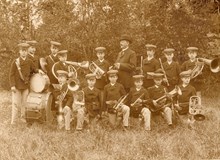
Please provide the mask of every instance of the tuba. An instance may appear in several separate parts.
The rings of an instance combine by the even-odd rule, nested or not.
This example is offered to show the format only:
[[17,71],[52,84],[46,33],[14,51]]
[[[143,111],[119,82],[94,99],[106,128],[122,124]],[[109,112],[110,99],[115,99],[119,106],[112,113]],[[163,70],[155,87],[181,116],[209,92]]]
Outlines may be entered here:
[[101,79],[101,78],[105,73],[105,71],[103,70],[97,65],[92,61],[89,66],[89,70],[94,74],[95,74],[97,79]]
[[190,97],[189,106],[189,112],[192,116],[193,114],[194,119],[198,121],[202,121],[205,120],[205,115],[204,117],[205,110],[204,110],[202,105],[201,104],[201,98],[198,96],[192,96]]
[[214,73],[216,73],[220,71],[220,58],[216,58],[211,60],[210,59],[202,58],[198,58],[199,61],[203,62],[208,65],[210,66],[210,70]]

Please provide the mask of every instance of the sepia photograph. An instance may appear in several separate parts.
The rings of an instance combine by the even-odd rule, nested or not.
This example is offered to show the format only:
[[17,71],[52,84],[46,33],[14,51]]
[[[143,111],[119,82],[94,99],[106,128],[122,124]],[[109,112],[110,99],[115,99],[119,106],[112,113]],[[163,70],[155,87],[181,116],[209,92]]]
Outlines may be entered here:
[[0,0],[0,145],[0,160],[220,160],[220,0]]

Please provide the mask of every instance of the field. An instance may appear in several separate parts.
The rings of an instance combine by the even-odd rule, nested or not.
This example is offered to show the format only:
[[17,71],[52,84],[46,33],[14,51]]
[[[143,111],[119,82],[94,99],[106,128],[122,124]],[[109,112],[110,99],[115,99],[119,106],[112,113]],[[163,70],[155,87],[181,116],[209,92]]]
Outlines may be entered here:
[[163,120],[154,118],[152,124],[152,131],[148,132],[144,132],[138,124],[138,120],[131,119],[132,127],[130,131],[124,132],[120,129],[112,131],[109,131],[102,127],[102,122],[98,122],[98,124],[90,126],[90,129],[87,129],[80,133],[75,132],[71,133],[67,133],[64,131],[57,131],[55,125],[50,125],[34,123],[33,125],[28,127],[26,124],[22,123],[16,126],[10,126],[11,94],[7,91],[1,90],[0,95],[1,110],[0,115],[0,159],[3,160],[13,159],[18,160],[22,159],[37,160],[58,160],[62,159],[81,160],[122,160],[127,159],[136,160],[153,159],[151,160],[172,159],[176,160],[181,159],[190,159],[194,160],[201,159],[220,159],[220,140],[219,136],[220,132],[220,101],[218,92],[219,88],[215,88],[209,95],[203,96],[202,102],[207,111],[206,116],[206,120],[201,122],[196,122],[194,125],[194,129],[188,129],[187,125],[181,124],[177,125],[174,129],[169,129]]

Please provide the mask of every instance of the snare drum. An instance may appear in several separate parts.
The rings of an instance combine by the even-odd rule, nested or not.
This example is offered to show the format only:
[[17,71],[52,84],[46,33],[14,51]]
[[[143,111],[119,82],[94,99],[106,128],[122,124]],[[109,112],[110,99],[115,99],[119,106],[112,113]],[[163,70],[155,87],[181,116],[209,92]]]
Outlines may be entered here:
[[30,92],[27,98],[27,103],[25,112],[25,116],[27,121],[36,120],[44,121],[48,122],[52,122],[52,116],[53,118],[51,110],[52,100],[52,96],[51,92],[44,93],[40,93]]
[[30,80],[30,89],[35,92],[38,93],[40,93],[48,89],[50,82],[49,77],[45,74],[42,75],[42,74],[37,73],[33,75]]

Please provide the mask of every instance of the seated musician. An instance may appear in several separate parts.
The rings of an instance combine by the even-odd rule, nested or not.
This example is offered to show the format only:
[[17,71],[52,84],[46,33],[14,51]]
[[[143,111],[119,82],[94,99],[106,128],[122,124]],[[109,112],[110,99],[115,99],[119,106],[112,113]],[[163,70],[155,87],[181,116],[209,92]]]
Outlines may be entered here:
[[142,86],[143,84],[143,80],[144,76],[142,75],[134,75],[133,77],[135,86],[131,88],[128,97],[128,101],[130,108],[130,115],[135,118],[138,118],[139,116],[143,117],[144,123],[144,129],[147,131],[151,130],[150,124],[151,116],[151,111],[149,110],[149,106],[147,105],[149,102],[150,101],[148,93],[146,89]]
[[[70,131],[71,113],[72,113],[71,109],[73,101],[73,96],[71,92],[68,88],[67,80],[68,78],[68,72],[67,72],[63,70],[58,70],[57,73],[59,85],[59,88],[54,88],[56,89],[52,92],[56,92],[53,94],[58,96],[56,96],[56,107],[58,108],[58,112],[57,117],[58,125],[59,129],[62,129],[64,125],[67,132],[68,131]],[[64,124],[63,123],[63,117],[64,115]],[[63,115],[61,114],[65,114]]]
[[176,109],[177,109],[179,114],[181,115],[188,114],[189,112],[189,101],[191,96],[195,96],[196,95],[196,91],[194,87],[190,84],[190,78],[192,70],[187,70],[189,71],[184,71],[180,73],[180,77],[181,77],[182,84],[179,86],[182,92],[182,95],[178,95],[177,98],[177,103],[175,105]]
[[[119,103],[118,101],[121,97],[126,95],[126,92],[122,84],[121,84],[117,82],[118,77],[117,73],[119,72],[116,70],[111,70],[107,72],[110,83],[105,86],[104,89],[104,102],[106,102],[103,109],[104,113],[106,110],[108,113],[109,122],[110,122],[112,128],[114,129],[118,124],[118,119],[121,115],[123,118],[123,129],[126,131],[128,128],[128,123],[130,111],[130,109],[127,105],[123,104],[123,99],[119,105],[118,102]],[[115,109],[116,108],[114,108],[118,103],[118,105],[119,107]]]
[[150,110],[154,113],[162,113],[162,114],[166,120],[169,126],[172,126],[172,111],[170,107],[171,106],[170,99],[171,98],[169,94],[167,94],[167,90],[166,87],[163,86],[162,83],[164,75],[162,70],[160,69],[159,69],[152,74],[155,85],[151,87],[148,88],[149,98],[150,96],[151,101]]

